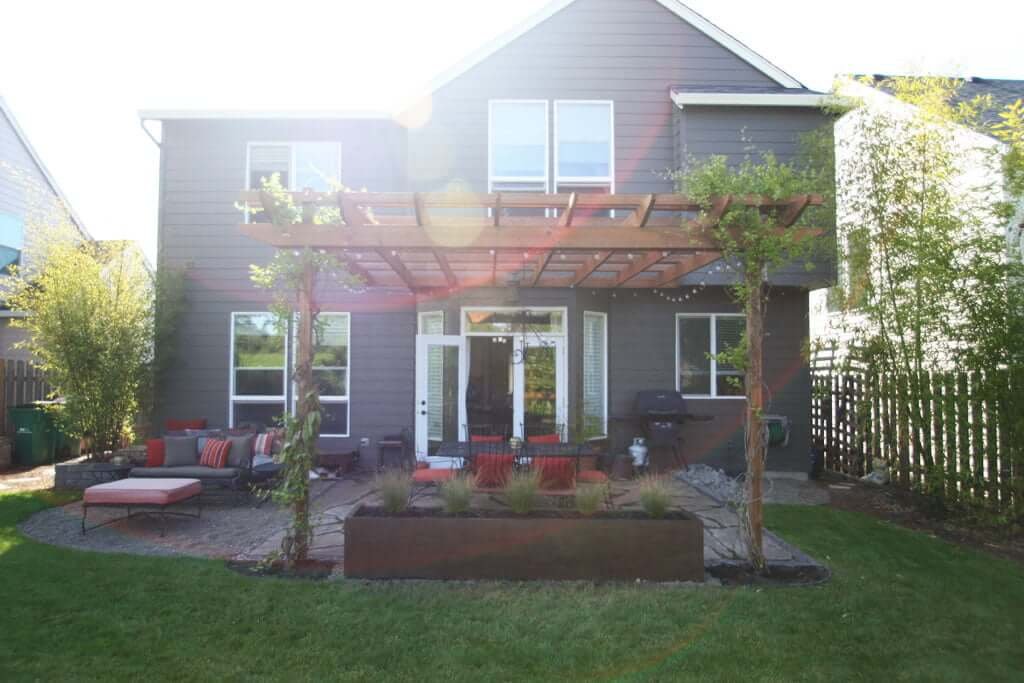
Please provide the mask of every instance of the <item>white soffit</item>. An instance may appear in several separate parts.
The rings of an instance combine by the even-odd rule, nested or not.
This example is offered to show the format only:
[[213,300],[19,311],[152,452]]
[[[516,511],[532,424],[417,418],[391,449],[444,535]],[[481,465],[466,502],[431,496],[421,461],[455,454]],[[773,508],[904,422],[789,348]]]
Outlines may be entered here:
[[755,106],[816,108],[822,106],[827,96],[816,93],[731,93],[709,92],[681,92],[673,91],[671,95],[672,101],[680,108],[690,105],[717,106]]

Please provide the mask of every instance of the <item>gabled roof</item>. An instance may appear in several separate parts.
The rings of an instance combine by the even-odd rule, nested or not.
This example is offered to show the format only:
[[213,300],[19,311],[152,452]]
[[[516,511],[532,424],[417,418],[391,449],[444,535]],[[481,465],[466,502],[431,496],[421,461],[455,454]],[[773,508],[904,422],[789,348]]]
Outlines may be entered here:
[[138,115],[141,120],[177,120],[220,119],[246,120],[257,119],[277,120],[284,119],[293,120],[297,119],[308,120],[345,120],[349,119],[364,120],[390,119],[392,115],[388,113],[367,110],[353,109],[323,110],[228,110],[224,109],[206,110],[185,110],[181,109],[169,110],[148,109],[139,111]]
[[[989,112],[985,119],[985,123],[993,123],[998,116],[998,112],[1019,99],[1024,99],[1024,80],[1012,79],[994,79],[978,77],[969,77],[947,76],[963,81],[958,93],[957,101],[968,101],[978,96],[991,95],[996,111]],[[884,92],[891,94],[888,89],[879,86],[886,80],[901,77],[893,74],[875,74],[865,75],[855,74],[848,77],[859,81],[865,79],[869,79],[875,87]]]
[[50,188],[53,193],[61,202],[74,223],[85,239],[92,240],[91,236],[51,174],[19,125],[16,119],[3,98],[0,96],[0,115],[6,118],[14,132]]
[[[691,25],[784,88],[805,88],[800,82],[692,9],[677,0],[654,0],[681,19]],[[429,88],[429,92],[435,92],[465,73],[489,57],[578,0],[552,0],[538,12],[514,28],[483,46],[434,80]]]

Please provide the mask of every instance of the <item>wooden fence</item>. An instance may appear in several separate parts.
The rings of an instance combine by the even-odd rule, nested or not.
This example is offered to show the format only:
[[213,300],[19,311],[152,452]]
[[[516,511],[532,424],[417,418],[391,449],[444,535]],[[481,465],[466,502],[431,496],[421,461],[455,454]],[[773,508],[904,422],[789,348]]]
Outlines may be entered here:
[[1020,446],[1007,436],[1011,428],[1007,410],[983,388],[982,377],[976,373],[950,372],[924,372],[917,379],[919,391],[911,391],[913,377],[884,377],[864,371],[837,371],[828,363],[812,363],[812,433],[815,445],[824,449],[826,469],[861,476],[871,471],[876,464],[885,463],[894,484],[926,491],[952,503],[966,503],[1006,512],[1021,511],[1024,480]]
[[24,360],[6,360],[0,359],[0,406],[0,434],[7,435],[12,435],[14,431],[9,418],[9,408],[48,398],[50,391],[50,387],[46,382],[41,371]]

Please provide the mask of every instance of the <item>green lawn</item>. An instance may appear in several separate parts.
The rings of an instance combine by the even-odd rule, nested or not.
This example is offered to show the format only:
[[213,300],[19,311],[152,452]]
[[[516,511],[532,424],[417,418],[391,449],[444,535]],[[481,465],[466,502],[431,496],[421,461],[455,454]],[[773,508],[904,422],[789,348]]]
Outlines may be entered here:
[[52,548],[23,539],[13,524],[54,501],[46,495],[0,495],[0,680],[144,679],[480,680],[528,679],[703,680],[1017,680],[1024,669],[1024,572],[1019,566],[850,513],[820,508],[775,507],[769,510],[769,526],[832,565],[835,576],[829,585],[810,588],[762,589],[483,585],[312,583],[241,577],[213,561],[153,559],[92,554]]

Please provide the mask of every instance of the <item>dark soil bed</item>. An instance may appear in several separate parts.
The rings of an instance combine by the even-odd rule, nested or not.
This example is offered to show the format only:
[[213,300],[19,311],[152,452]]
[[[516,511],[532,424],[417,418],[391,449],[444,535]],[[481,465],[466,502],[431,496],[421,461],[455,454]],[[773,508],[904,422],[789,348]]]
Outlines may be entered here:
[[986,552],[1024,564],[1024,535],[1019,525],[1015,528],[985,526],[966,518],[954,516],[926,496],[891,485],[881,486],[853,480],[831,473],[826,473],[822,480],[823,485],[850,484],[850,488],[829,488],[830,505],[838,509],[863,513],[894,524],[930,534],[947,541]]
[[[449,514],[442,508],[425,508],[411,507],[399,513],[392,513],[379,506],[363,506],[352,516],[365,517],[409,518],[524,519],[536,518],[541,519],[583,519],[587,517],[574,510],[548,509],[535,510],[526,515],[519,515],[509,510],[485,509],[474,509],[460,514]],[[589,517],[595,519],[624,519],[651,520],[652,518],[642,511],[628,510],[598,512]],[[693,515],[681,510],[671,510],[659,519],[670,520],[686,520],[693,519]]]
[[724,563],[707,567],[707,573],[718,579],[726,586],[802,586],[817,585],[827,582],[832,574],[825,566],[797,565],[770,565],[764,573],[755,572],[750,565],[736,563]]
[[336,564],[317,560],[307,560],[289,567],[285,562],[277,561],[271,563],[247,561],[228,561],[226,566],[234,571],[247,576],[313,580],[321,580],[329,578],[335,568]]

